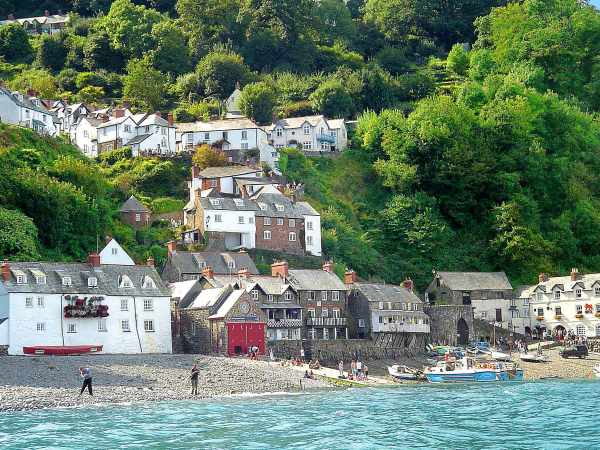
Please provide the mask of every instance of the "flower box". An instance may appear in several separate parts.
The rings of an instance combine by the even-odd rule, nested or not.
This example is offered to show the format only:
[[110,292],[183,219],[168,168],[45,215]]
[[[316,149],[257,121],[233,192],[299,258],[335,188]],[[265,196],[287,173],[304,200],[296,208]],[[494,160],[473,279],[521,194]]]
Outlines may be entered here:
[[585,316],[582,314],[577,314],[576,313],[575,318],[582,318]]
[[595,317],[600,317],[600,313],[595,313]]
[[558,320],[562,318],[562,315],[557,315],[553,317],[555,318],[554,319]]
[[538,316],[537,315],[536,320],[540,321],[544,320],[544,316]]

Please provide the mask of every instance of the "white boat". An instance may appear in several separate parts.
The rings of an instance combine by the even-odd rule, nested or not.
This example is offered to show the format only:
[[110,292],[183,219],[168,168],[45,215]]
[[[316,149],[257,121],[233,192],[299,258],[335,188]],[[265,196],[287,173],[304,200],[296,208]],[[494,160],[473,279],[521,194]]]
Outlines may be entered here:
[[496,351],[492,351],[491,354],[491,355],[494,360],[501,361],[511,361],[512,359],[511,355],[501,352]]
[[407,366],[403,365],[393,365],[387,367],[389,374],[393,377],[402,379],[407,380],[416,380],[418,377],[418,371]]
[[520,355],[520,359],[524,361],[531,362],[549,362],[551,358],[547,355],[540,354],[526,353],[521,353]]
[[594,375],[595,373],[596,378],[600,378],[600,362],[596,363],[593,369]]
[[515,363],[477,363],[473,358],[465,357],[456,361],[441,361],[434,367],[429,367],[425,369],[424,374],[428,381],[435,383],[446,382],[459,382],[470,381],[481,382],[504,381],[519,381],[523,379],[523,370]]

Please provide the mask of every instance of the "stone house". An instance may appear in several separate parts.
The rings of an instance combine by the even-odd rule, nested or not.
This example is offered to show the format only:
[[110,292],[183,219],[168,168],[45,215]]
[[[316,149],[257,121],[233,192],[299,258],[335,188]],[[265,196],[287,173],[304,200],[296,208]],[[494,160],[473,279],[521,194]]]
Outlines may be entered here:
[[356,321],[351,332],[351,337],[362,339],[368,338],[375,341],[380,341],[383,346],[414,346],[422,348],[430,331],[429,317],[423,311],[423,301],[413,293],[411,280],[406,280],[403,286],[399,286],[377,283],[366,283],[356,282],[356,277],[353,271],[346,272],[346,282],[350,290],[348,303],[350,312]]
[[133,228],[139,228],[148,226],[152,223],[151,218],[151,211],[140,203],[141,202],[132,194],[131,196],[119,209],[120,219],[122,223]]

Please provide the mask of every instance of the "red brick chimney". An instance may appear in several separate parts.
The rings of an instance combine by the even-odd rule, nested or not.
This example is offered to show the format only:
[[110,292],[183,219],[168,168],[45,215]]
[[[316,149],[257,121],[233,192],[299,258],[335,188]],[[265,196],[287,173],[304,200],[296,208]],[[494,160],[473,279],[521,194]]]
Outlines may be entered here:
[[197,164],[193,164],[195,165],[192,168],[192,174],[193,178],[198,178],[199,176],[199,166],[198,168]]
[[578,268],[572,268],[571,274],[571,281],[576,281],[581,279],[582,277],[578,270]]
[[15,17],[13,13],[9,13],[11,14],[8,14],[8,20],[15,20]]
[[31,97],[35,97],[36,96],[35,93],[36,93],[34,89],[32,88],[28,88],[27,91],[27,95]]
[[213,279],[214,277],[214,273],[212,268],[211,267],[207,267],[202,270],[202,276],[206,277],[208,279]]
[[278,276],[282,278],[285,278],[288,274],[289,276],[289,265],[287,261],[283,260],[281,261],[276,261],[271,265],[272,271],[272,275],[273,277]]
[[409,278],[407,278],[402,284],[405,288],[412,292],[413,292],[414,285],[412,280]]
[[352,270],[345,272],[345,283],[348,284],[352,284],[356,282],[356,273]]
[[167,115],[167,120],[171,126],[172,125],[174,124],[173,119],[173,114],[169,112]]
[[326,271],[333,272],[334,270],[334,266],[332,262],[326,262],[322,267],[323,270]]
[[58,9],[58,15],[60,16],[64,15],[62,13],[62,10],[60,9]]
[[200,122],[204,122],[204,118],[201,114],[201,116],[198,116],[197,121]]
[[282,194],[285,194],[285,186],[283,185],[278,185],[277,188]]
[[153,258],[151,257],[147,259],[147,266],[154,267],[155,262]]
[[154,114],[159,117],[162,117],[160,111],[155,111],[155,112]]
[[118,118],[125,117],[125,113],[124,109],[115,109],[114,112],[114,118]]
[[167,244],[168,254],[168,258],[171,258],[174,252],[176,252],[176,247],[177,245],[175,240],[173,239],[171,239]]
[[48,97],[45,101],[45,105],[47,109],[51,109],[51,101]]
[[47,17],[51,16],[50,15],[48,10],[45,10],[44,16],[45,15]]
[[101,123],[105,123],[109,121],[109,119],[108,115],[103,115],[101,118]]
[[0,266],[0,273],[3,278],[6,282],[10,280],[10,268],[9,261],[8,259],[4,259],[2,264]]
[[107,245],[112,241],[112,237],[108,236],[106,236],[105,239],[105,245]]
[[97,109],[99,109],[97,105],[93,105],[92,107],[92,111],[95,112],[99,110]]
[[239,80],[238,82],[236,82],[235,88],[237,89],[241,89]]
[[127,98],[123,98],[122,102],[123,104],[123,108],[130,109],[131,109],[132,105],[132,102]]
[[546,273],[540,273],[539,278],[539,283],[543,283],[548,281],[548,277],[547,277]]
[[87,259],[87,263],[93,266],[94,267],[100,267],[100,255],[96,252],[92,252],[88,255]]
[[238,276],[241,276],[247,279],[249,278],[251,274],[249,268],[247,267],[242,267],[238,272]]

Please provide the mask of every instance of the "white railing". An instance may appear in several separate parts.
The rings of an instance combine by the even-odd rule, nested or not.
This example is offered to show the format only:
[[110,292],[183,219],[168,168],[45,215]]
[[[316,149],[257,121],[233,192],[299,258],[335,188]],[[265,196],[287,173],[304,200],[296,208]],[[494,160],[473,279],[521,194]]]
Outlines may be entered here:
[[347,326],[347,318],[320,317],[315,318],[307,318],[307,326]]
[[430,324],[409,324],[405,323],[401,324],[397,323],[382,324],[378,323],[373,323],[373,332],[401,332],[424,333],[430,333]]
[[300,319],[268,319],[267,326],[271,328],[284,327],[302,327],[302,320]]

